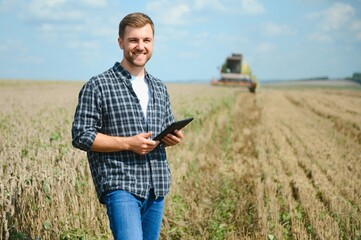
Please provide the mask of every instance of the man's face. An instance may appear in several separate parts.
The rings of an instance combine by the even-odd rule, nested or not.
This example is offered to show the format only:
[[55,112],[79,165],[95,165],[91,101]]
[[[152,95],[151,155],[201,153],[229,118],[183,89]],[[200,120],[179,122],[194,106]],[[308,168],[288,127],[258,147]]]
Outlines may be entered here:
[[151,58],[153,50],[153,32],[149,23],[143,27],[140,28],[136,28],[128,26],[125,28],[124,39],[118,38],[118,42],[120,47],[123,51],[125,67],[135,68],[138,67],[144,67],[148,60]]

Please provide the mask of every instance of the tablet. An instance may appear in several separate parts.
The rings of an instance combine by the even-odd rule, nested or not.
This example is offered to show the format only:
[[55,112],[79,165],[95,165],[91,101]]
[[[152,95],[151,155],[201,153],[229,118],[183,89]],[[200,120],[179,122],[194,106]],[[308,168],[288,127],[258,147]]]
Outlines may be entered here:
[[182,120],[178,121],[177,121],[173,123],[164,130],[159,134],[155,137],[154,136],[153,140],[158,141],[160,141],[162,139],[169,133],[174,134],[172,133],[176,130],[180,130],[193,120],[193,118],[189,118],[185,119]]

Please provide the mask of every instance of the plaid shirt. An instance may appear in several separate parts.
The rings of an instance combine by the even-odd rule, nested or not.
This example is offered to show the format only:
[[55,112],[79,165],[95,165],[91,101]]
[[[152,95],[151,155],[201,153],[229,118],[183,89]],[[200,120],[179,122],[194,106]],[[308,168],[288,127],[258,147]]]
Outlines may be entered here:
[[148,83],[151,94],[149,100],[146,119],[138,99],[130,83],[131,75],[117,62],[113,67],[101,74],[90,79],[81,89],[72,127],[72,142],[73,146],[87,152],[89,164],[99,201],[103,204],[102,195],[108,191],[118,189],[124,190],[143,198],[147,196],[149,190],[152,186],[157,197],[164,196],[169,192],[170,182],[170,171],[164,145],[160,144],[151,152],[145,155],[139,155],[130,151],[124,151],[108,153],[94,152],[90,150],[97,133],[102,133],[107,135],[129,137],[140,133],[152,131],[154,137],[175,120],[171,110],[169,98],[166,87],[163,83],[146,72],[145,77]]

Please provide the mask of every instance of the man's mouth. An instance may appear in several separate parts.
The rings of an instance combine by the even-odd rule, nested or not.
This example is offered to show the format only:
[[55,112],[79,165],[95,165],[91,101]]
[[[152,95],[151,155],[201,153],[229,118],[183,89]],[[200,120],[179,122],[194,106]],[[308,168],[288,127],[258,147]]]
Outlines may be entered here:
[[144,56],[147,54],[144,52],[134,52],[133,54],[136,56]]

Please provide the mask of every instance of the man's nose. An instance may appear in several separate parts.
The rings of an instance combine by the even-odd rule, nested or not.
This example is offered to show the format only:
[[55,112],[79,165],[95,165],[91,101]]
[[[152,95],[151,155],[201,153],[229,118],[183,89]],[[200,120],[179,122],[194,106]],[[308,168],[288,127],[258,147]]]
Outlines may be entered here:
[[137,45],[137,49],[139,50],[143,50],[144,48],[144,42],[141,40],[140,40]]

